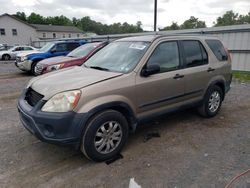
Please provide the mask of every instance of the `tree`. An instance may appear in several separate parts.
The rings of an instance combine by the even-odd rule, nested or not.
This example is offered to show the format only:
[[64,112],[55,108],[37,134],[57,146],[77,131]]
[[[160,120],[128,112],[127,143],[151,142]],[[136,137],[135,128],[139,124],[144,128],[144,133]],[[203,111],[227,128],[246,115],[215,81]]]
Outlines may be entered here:
[[201,28],[205,28],[206,26],[205,21],[201,21],[197,18],[196,18],[193,16],[191,16],[188,20],[184,21],[184,23],[179,27],[182,29],[190,29]]
[[169,30],[179,30],[180,28],[180,27],[177,22],[171,22],[173,23],[169,26],[164,27],[163,29],[159,29],[160,31]]
[[250,24],[250,11],[248,14],[244,15],[239,15],[238,13],[234,13],[231,9],[230,11],[228,11],[223,15],[222,16],[217,18],[215,24],[214,22],[214,26],[226,26],[230,25],[245,24]]
[[221,26],[234,25],[239,23],[238,20],[238,15],[239,17],[238,13],[235,14],[232,10],[231,11],[227,11],[223,16],[217,18],[215,25],[216,26]]
[[137,28],[137,32],[143,32],[143,30],[141,26],[142,26],[142,22],[141,21],[137,21],[136,26],[137,26],[136,30]]
[[123,33],[142,32],[143,30],[141,21],[138,21],[135,25],[131,24],[126,23],[128,22],[120,23],[114,23],[110,25],[100,23],[93,20],[88,16],[83,17],[80,19],[73,17],[72,20],[62,15],[61,16],[43,17],[42,15],[34,13],[34,12],[29,15],[28,17],[22,12],[18,12],[14,15],[18,18],[31,24],[43,24],[60,25],[69,26],[73,25],[86,32],[93,32],[99,34],[116,34]]
[[40,15],[33,12],[27,17],[27,19],[28,23],[35,24],[47,24],[47,23],[44,17]]
[[163,29],[158,29],[161,31],[168,30],[172,30],[187,29],[204,28],[206,27],[205,21],[201,21],[197,18],[196,18],[193,16],[191,16],[188,20],[184,21],[182,25],[181,23],[180,27],[177,22],[171,22],[173,23],[169,26],[164,27]]
[[17,13],[12,16],[14,16],[19,19],[23,21],[27,21],[27,18],[25,13],[23,12],[17,12]]
[[250,24],[250,11],[248,14],[244,16],[245,15],[240,15],[238,20],[240,20],[238,21],[242,24]]
[[72,21],[66,17],[62,15],[61,16],[49,17],[45,18],[45,22],[49,24],[56,25],[63,25],[68,26],[73,25]]

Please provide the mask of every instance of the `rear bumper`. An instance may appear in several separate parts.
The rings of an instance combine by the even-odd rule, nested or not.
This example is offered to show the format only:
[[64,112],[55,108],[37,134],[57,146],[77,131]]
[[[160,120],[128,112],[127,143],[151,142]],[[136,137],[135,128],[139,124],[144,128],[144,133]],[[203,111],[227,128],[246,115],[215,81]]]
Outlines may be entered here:
[[24,94],[19,98],[17,107],[20,117],[21,122],[25,128],[39,139],[44,142],[55,144],[64,145],[72,145],[76,147],[79,147],[81,135],[84,126],[86,121],[86,114],[80,114],[73,112],[57,113],[43,112],[40,110],[43,105],[46,101],[40,101],[34,108],[28,104],[24,98]]
[[232,77],[233,76],[231,73],[230,78],[227,82],[226,80],[225,87],[225,93],[229,92],[229,91],[231,87]]

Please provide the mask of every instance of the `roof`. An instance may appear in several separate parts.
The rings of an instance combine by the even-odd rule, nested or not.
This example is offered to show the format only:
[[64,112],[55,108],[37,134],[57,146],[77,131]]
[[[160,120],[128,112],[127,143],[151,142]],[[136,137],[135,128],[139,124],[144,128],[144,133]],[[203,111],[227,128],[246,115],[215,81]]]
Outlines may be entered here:
[[206,36],[199,34],[164,34],[160,35],[158,34],[156,35],[147,35],[132,37],[128,37],[116,40],[117,41],[123,41],[140,42],[153,42],[155,39],[162,38],[177,39],[217,39],[216,37],[210,36]]
[[21,20],[14,16],[6,13],[1,15],[0,14],[0,18],[4,16],[6,16],[11,17],[11,18],[16,20],[24,24],[37,30],[38,31],[55,32],[59,32],[76,33],[83,33],[83,31],[82,31],[76,27],[72,26],[66,26],[50,25],[34,24],[30,24],[22,20]]
[[76,33],[82,33],[82,31],[76,27],[72,26],[64,26],[54,25],[50,25],[34,24],[30,24],[34,27],[35,27],[37,31],[58,32]]
[[118,41],[130,41],[145,42],[152,42],[155,38],[161,36],[159,35],[144,35],[142,36],[128,37],[117,40]]
[[15,20],[20,22],[26,25],[35,29],[35,27],[28,23],[24,21],[19,19],[16,17],[12,15],[10,15],[6,13],[1,15],[0,14],[0,18],[6,16],[11,17],[9,18],[15,19]]

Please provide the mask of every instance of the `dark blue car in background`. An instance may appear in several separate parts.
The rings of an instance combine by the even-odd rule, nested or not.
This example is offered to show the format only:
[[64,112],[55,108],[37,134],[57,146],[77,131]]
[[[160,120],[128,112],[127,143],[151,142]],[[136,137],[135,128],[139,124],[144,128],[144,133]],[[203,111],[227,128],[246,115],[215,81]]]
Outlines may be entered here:
[[38,62],[47,58],[59,56],[65,56],[70,52],[76,48],[86,43],[86,41],[82,40],[80,41],[57,41],[48,43],[40,49],[37,51],[31,51],[18,54],[16,60],[16,66],[21,70],[25,71],[30,72],[33,74],[35,73],[35,67]]

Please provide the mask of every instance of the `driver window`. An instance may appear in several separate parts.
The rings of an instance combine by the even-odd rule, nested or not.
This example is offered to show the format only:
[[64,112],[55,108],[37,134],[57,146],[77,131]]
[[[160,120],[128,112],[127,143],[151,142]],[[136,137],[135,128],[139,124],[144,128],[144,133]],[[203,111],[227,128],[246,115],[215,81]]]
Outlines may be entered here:
[[13,50],[15,51],[22,51],[22,48],[20,47],[18,47]]
[[178,46],[178,45],[176,41],[172,41],[168,42],[164,42],[158,45],[149,59],[147,63],[147,65],[154,64],[159,64],[161,71],[159,72],[166,72],[178,69],[180,65]]
[[56,52],[62,52],[67,51],[67,44],[57,44],[54,48]]

